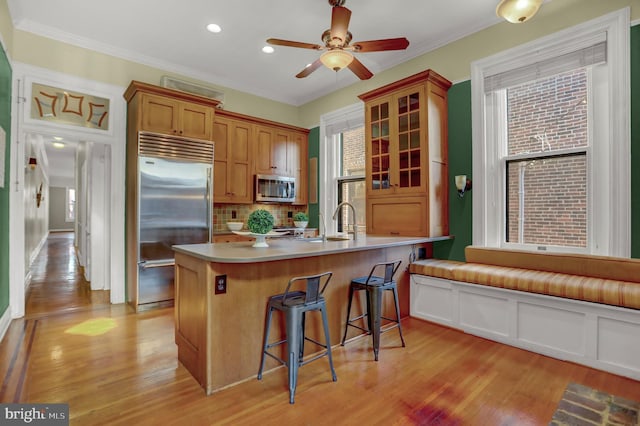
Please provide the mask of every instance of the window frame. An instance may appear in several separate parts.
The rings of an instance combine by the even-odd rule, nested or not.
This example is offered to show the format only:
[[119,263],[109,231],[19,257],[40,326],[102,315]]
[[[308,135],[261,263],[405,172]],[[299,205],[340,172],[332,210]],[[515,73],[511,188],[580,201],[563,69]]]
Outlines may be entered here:
[[[322,189],[319,195],[319,211],[324,217],[327,235],[339,233],[337,221],[333,221],[332,217],[338,204],[338,180],[341,176],[340,149],[342,149],[341,136],[342,132],[360,127],[364,127],[365,121],[364,103],[360,102],[339,109],[323,115],[320,118],[319,155],[319,181]],[[348,176],[353,178],[358,176]]]
[[[607,45],[607,65],[591,69],[593,81],[589,89],[590,102],[593,106],[589,111],[589,138],[592,143],[588,157],[588,241],[586,250],[577,250],[573,247],[543,247],[551,251],[584,252],[594,254],[629,257],[631,245],[630,186],[617,183],[630,180],[630,94],[629,7],[496,54],[472,63],[472,123],[474,186],[473,209],[473,245],[505,248],[505,209],[506,189],[505,165],[501,151],[506,145],[506,128],[497,117],[505,117],[506,99],[501,100],[497,90],[486,95],[484,86],[485,76],[532,64],[584,47],[585,43],[606,33]],[[593,117],[605,117],[596,122]],[[594,162],[594,158],[606,160]],[[517,248],[533,249],[528,246]]]

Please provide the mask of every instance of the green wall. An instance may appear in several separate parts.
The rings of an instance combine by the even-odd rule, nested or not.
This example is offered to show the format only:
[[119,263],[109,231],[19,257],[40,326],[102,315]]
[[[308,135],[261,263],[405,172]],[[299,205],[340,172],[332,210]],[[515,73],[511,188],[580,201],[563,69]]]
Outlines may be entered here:
[[448,156],[449,162],[449,217],[450,235],[455,236],[453,240],[434,243],[434,257],[444,259],[464,260],[464,248],[472,243],[472,207],[473,189],[460,198],[454,184],[454,175],[466,175],[473,180],[472,163],[471,82],[468,80],[452,86],[448,93],[448,142],[449,152]]
[[[315,181],[319,183],[319,127],[315,127],[310,130],[308,137],[308,153],[309,159],[314,158],[318,158],[318,167],[316,171],[317,175]],[[319,229],[319,203],[309,203],[308,206],[309,222],[309,226],[313,228],[314,227]],[[321,188],[318,188],[318,201],[319,201],[321,194],[320,195]],[[312,181],[312,179],[308,179],[308,183]]]
[[9,224],[10,162],[10,140],[11,112],[11,103],[12,71],[5,51],[0,46],[0,126],[6,131],[6,137],[4,149],[4,175],[0,177],[4,180],[4,187],[0,189],[0,316],[4,314],[9,305]]
[[[449,201],[450,235],[454,236],[453,240],[434,243],[434,258],[465,261],[464,248],[472,243],[472,209],[473,189],[460,198],[453,184],[454,175],[465,174],[473,179],[472,164],[472,128],[471,105],[471,82],[467,80],[453,85],[448,92],[449,177],[450,187]],[[640,258],[640,25],[636,25],[631,28],[631,190],[631,257]],[[309,149],[310,157],[317,155],[319,144],[319,128],[315,127],[309,135]],[[318,205],[309,205],[310,213],[317,217]]]

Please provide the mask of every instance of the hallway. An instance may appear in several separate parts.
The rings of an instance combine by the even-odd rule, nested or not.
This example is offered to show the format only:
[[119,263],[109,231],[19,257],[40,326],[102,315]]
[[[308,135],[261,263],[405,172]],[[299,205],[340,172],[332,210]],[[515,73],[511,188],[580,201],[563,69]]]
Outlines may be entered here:
[[25,317],[32,318],[71,312],[72,311],[92,309],[102,309],[110,305],[109,291],[91,291],[89,282],[84,279],[83,270],[78,261],[74,245],[74,232],[51,232],[31,267],[31,283],[26,296]]

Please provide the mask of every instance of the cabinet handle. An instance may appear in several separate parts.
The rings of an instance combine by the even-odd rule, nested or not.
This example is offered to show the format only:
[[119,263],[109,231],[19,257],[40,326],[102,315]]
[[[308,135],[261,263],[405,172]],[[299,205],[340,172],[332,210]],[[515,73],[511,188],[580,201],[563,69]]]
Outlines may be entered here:
[[400,235],[400,232],[395,231],[391,231],[390,234],[393,235]]

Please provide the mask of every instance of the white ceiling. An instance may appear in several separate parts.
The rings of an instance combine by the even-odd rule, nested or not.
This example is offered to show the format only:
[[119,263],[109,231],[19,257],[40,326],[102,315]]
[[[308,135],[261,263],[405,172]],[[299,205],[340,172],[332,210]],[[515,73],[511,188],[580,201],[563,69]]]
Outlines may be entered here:
[[[271,55],[260,52],[268,37],[321,44],[321,33],[330,27],[331,7],[327,0],[238,0],[232,1],[210,0],[114,0],[98,1],[76,0],[7,0],[15,28],[196,78],[219,88],[228,87],[297,106],[359,81],[349,70],[335,72],[323,67],[301,80],[294,76],[321,53],[311,50],[277,46]],[[354,42],[406,36],[411,42],[407,50],[356,54],[359,60],[375,74],[457,39],[499,22],[494,11],[499,0],[347,0],[345,4],[352,12],[349,28]],[[210,34],[204,27],[211,22],[222,26],[222,33]]]

